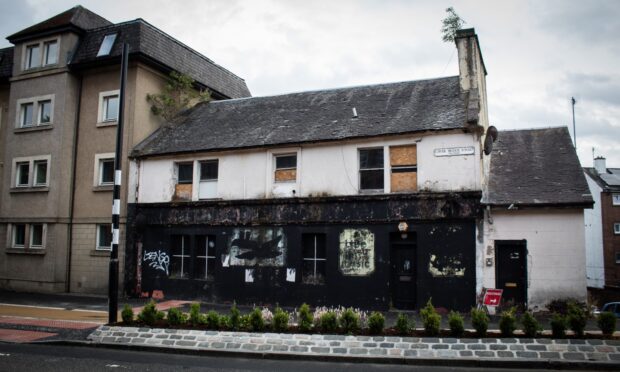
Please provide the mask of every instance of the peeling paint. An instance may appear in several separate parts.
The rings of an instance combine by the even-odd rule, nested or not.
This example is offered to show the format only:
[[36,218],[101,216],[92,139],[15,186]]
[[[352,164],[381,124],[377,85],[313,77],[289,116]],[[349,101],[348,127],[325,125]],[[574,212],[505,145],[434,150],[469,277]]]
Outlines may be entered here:
[[430,274],[434,277],[464,277],[465,273],[465,268],[463,264],[463,258],[461,253],[451,256],[430,254],[428,270]]
[[366,276],[371,274],[375,269],[374,256],[375,245],[374,238],[374,234],[367,229],[344,229],[340,236],[339,268],[343,275],[356,276]]

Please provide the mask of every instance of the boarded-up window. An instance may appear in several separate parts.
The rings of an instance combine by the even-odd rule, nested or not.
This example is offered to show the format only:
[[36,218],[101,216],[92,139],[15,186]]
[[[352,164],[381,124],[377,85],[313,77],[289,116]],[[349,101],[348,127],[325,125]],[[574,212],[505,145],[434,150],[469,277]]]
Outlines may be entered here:
[[191,200],[192,196],[193,172],[193,163],[189,162],[190,163],[177,163],[177,183],[175,187],[175,191],[174,200]]
[[296,182],[297,158],[297,154],[287,154],[285,155],[275,155],[275,173],[274,178],[275,182]]
[[417,156],[416,145],[409,145],[405,146],[390,147],[391,180],[391,192],[413,192],[417,190]]

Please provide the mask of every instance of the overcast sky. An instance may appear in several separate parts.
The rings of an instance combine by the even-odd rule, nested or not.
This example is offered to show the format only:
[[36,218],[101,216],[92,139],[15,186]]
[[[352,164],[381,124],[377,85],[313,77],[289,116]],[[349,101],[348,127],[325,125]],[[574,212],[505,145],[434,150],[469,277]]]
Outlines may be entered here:
[[[606,156],[608,166],[620,167],[620,4],[618,0],[491,1],[408,1],[208,0],[150,0],[146,1],[120,0],[95,1],[85,0],[80,4],[115,23],[138,18],[142,18],[245,79],[254,96],[348,86],[458,75],[455,46],[441,41],[440,26],[447,7],[452,6],[467,23],[464,27],[476,27],[486,67],[490,122],[501,130],[568,125],[572,134],[571,95],[576,99],[577,146],[582,166],[592,166],[592,147],[597,155]],[[75,0],[0,0],[0,34],[4,37],[75,6]],[[7,40],[1,39],[0,47],[10,46]]]

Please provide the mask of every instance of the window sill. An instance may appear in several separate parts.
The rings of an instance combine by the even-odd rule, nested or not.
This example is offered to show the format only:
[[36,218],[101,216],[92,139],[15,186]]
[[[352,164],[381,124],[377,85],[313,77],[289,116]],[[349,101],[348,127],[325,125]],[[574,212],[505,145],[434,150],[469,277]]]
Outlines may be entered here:
[[13,187],[8,191],[11,193],[28,193],[45,192],[49,192],[49,186],[35,186],[31,187]]
[[382,189],[369,189],[367,190],[359,190],[359,194],[364,195],[369,195],[384,194],[386,190]]
[[7,248],[5,251],[6,254],[28,255],[37,255],[42,256],[46,254],[46,250],[42,248],[36,249],[14,248]]
[[106,121],[102,122],[98,122],[96,125],[96,127],[104,127],[117,126],[118,122],[119,121]]
[[42,72],[55,69],[59,67],[59,63],[57,62],[55,63],[41,66],[29,67],[24,67],[22,71],[22,74],[29,74],[38,72]]
[[97,257],[109,257],[111,253],[111,250],[96,249],[90,251],[90,256]]
[[19,133],[24,133],[42,131],[49,130],[53,129],[53,125],[51,123],[49,124],[44,124],[35,126],[23,127],[16,128],[14,129],[14,133],[18,134]]
[[114,187],[114,185],[99,185],[97,186],[93,186],[93,192],[106,192],[113,191]]

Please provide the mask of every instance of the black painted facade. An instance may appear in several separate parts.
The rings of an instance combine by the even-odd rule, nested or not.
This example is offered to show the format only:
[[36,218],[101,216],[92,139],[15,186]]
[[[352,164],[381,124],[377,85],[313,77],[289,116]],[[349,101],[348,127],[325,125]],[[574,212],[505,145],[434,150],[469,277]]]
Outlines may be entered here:
[[[125,276],[126,293],[130,295],[149,295],[158,290],[168,297],[195,299],[218,302],[234,301],[250,304],[278,304],[294,306],[301,304],[358,306],[366,309],[419,308],[432,296],[435,306],[465,310],[475,303],[475,269],[476,224],[481,218],[480,192],[429,193],[319,198],[303,198],[147,204],[129,204]],[[362,275],[353,275],[342,265],[340,253],[344,246],[341,236],[345,230],[369,231],[374,239],[372,269],[365,267]],[[313,283],[304,279],[304,244],[314,235],[324,239],[323,267],[324,277]],[[170,260],[178,248],[180,236],[184,236],[187,278],[176,278],[172,271],[179,272],[179,266],[158,259],[158,253]],[[211,256],[208,279],[196,279],[197,273],[203,277],[205,260],[191,249],[214,242],[205,256]],[[244,232],[267,232],[258,243],[241,239]],[[398,271],[396,260],[406,261],[407,272]],[[287,269],[295,269],[295,281],[287,281]],[[408,230],[405,234],[397,228],[400,222],[407,222]],[[232,251],[245,243],[255,245],[241,251]],[[253,282],[247,282],[247,271],[253,271]],[[411,302],[397,300],[403,296],[411,295]],[[369,265],[363,259],[355,264]],[[399,258],[404,249],[404,259]]]

